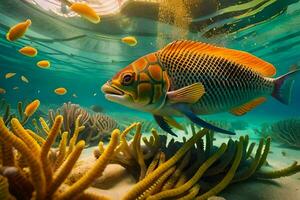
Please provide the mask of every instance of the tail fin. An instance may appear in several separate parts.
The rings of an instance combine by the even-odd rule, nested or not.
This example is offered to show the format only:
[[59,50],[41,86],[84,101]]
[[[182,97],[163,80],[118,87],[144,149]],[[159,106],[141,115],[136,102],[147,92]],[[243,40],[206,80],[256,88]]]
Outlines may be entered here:
[[291,99],[291,95],[294,82],[294,79],[297,74],[299,74],[300,70],[300,69],[296,69],[296,70],[291,71],[286,74],[274,79],[275,85],[274,90],[272,94],[272,96],[282,103],[287,105],[290,104]]

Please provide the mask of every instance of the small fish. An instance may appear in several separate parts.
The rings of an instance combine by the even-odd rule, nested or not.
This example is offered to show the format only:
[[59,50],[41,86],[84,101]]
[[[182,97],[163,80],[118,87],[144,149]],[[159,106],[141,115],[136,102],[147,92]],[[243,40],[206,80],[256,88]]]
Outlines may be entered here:
[[53,91],[58,95],[64,95],[68,92],[67,91],[65,88],[61,87],[59,88],[57,88]]
[[93,96],[96,96],[97,94],[98,93],[93,93]]
[[49,68],[50,66],[50,62],[46,60],[42,60],[38,62],[37,61],[37,66],[41,68]]
[[127,37],[122,38],[122,42],[128,44],[130,46],[135,46],[137,43],[137,41],[135,37],[131,36],[127,36]]
[[236,134],[231,131],[220,128],[201,119],[196,115],[205,114],[212,114],[227,111],[234,115],[239,116],[245,114],[257,106],[266,101],[266,97],[271,95],[276,99],[284,104],[289,104],[291,95],[291,88],[294,81],[295,75],[299,74],[300,70],[295,70],[288,73],[277,78],[270,78],[276,74],[275,66],[246,52],[219,47],[199,42],[189,41],[174,41],[159,51],[143,56],[126,67],[119,72],[101,88],[106,98],[110,101],[135,109],[152,113],[154,118],[161,128],[172,135],[176,135],[173,131],[168,122],[174,116],[183,116],[199,126],[210,129],[217,132],[228,134]]
[[24,22],[22,22],[17,24],[10,28],[10,29],[6,35],[6,39],[10,41],[15,41],[23,36],[31,24],[31,20],[29,19],[28,19]]
[[19,88],[20,87],[17,86],[13,87],[13,90],[18,90]]
[[78,98],[78,96],[74,93],[72,95],[74,98]]
[[22,48],[19,50],[20,53],[26,56],[33,57],[35,57],[37,54],[37,49],[33,48],[35,47],[28,46],[26,46]]
[[16,75],[16,73],[13,73],[9,72],[11,73],[6,73],[5,76],[6,80],[7,79],[11,78]]
[[29,81],[26,77],[22,75],[21,78],[22,81],[26,83],[29,83]]
[[0,88],[0,94],[5,94],[6,92],[6,90],[2,88]]
[[70,7],[70,9],[91,22],[96,24],[100,22],[100,17],[93,8],[91,8],[88,4],[81,2],[75,2],[77,3],[73,3]]

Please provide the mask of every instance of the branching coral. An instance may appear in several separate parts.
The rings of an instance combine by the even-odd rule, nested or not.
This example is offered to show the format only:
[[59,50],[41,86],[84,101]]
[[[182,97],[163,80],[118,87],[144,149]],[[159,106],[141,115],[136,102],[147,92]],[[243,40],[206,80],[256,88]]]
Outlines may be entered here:
[[[132,125],[121,134],[121,143],[112,156],[111,162],[120,164],[123,166],[136,177],[138,182],[132,188],[123,198],[127,200],[136,199],[147,199],[151,200],[160,199],[206,199],[219,193],[229,185],[237,182],[244,181],[250,178],[268,179],[273,178],[278,178],[300,172],[300,166],[296,163],[282,170],[267,171],[263,169],[270,149],[270,138],[260,140],[259,145],[254,155],[251,154],[254,149],[255,143],[249,144],[249,136],[240,137],[239,141],[228,140],[227,144],[222,144],[219,148],[213,145],[213,133],[207,130],[201,130],[193,135],[191,139],[183,143],[180,143],[172,141],[167,144],[165,138],[157,135],[155,130],[151,131],[153,135],[148,139],[142,138],[146,146],[142,146],[140,142],[141,134],[141,130],[139,122]],[[125,135],[134,128],[136,129],[135,137],[130,144],[125,139]],[[96,157],[100,156],[105,149],[100,142],[99,149],[94,152]],[[205,136],[205,146],[202,137]]]
[[271,128],[272,130],[272,135],[274,135],[275,139],[283,143],[287,144],[291,146],[300,148],[300,119],[286,119],[288,120],[284,120],[274,123]]
[[[191,199],[204,200],[221,192],[229,185],[252,178],[263,179],[271,179],[294,174],[300,172],[300,166],[296,162],[287,168],[271,171],[267,171],[264,167],[270,148],[270,138],[261,139],[257,148],[255,148],[255,143],[249,143],[249,136],[241,136],[238,141],[230,139],[218,147],[214,145],[214,133],[206,129],[196,131],[192,125],[192,136],[189,140],[183,139],[183,142],[167,141],[166,136],[159,136],[155,129],[151,130],[152,135],[148,138],[142,136],[142,123],[134,123],[122,131],[116,129],[112,132],[109,144],[105,148],[103,143],[99,142],[98,149],[94,152],[97,160],[87,168],[82,170],[78,176],[71,176],[74,169],[80,164],[78,160],[85,146],[84,140],[77,141],[79,134],[86,127],[81,124],[81,113],[74,120],[74,130],[61,132],[64,120],[62,115],[57,115],[50,127],[42,117],[40,121],[47,138],[43,138],[31,130],[25,129],[19,119],[11,118],[9,127],[1,117],[0,120],[0,197],[8,199],[56,199],[60,200],[71,199],[109,199],[104,196],[86,189],[91,187],[96,179],[101,176],[108,163],[118,164],[122,166],[135,177],[137,182],[122,199],[126,200],[145,199],[151,200],[164,199]],[[132,141],[128,143],[126,136],[130,131],[135,131]],[[52,148],[58,134],[62,136],[57,148]]]
[[[74,184],[69,186],[64,183],[79,157],[85,145],[85,141],[77,141],[74,135],[70,140],[74,146],[70,151],[70,145],[67,149],[67,133],[65,132],[59,146],[59,151],[53,163],[51,160],[51,154],[53,153],[51,147],[53,145],[55,138],[59,133],[64,118],[60,115],[56,117],[52,126],[49,130],[47,139],[40,145],[38,137],[34,137],[35,133],[24,129],[18,119],[14,118],[11,121],[11,131],[5,124],[2,117],[0,120],[0,135],[1,147],[3,143],[11,146],[8,146],[17,150],[8,153],[11,157],[11,161],[5,161],[8,155],[6,151],[1,151],[0,180],[0,185],[4,195],[12,195],[20,198],[20,192],[22,195],[21,199],[71,199],[77,195],[90,196],[84,192],[97,177],[101,176],[102,172],[110,160],[110,156],[118,144],[119,132],[117,130],[112,133],[112,138],[107,148],[98,159],[93,167],[81,178]],[[9,188],[10,194],[7,194],[6,184],[7,180],[12,187]],[[21,165],[20,158],[25,158],[26,163]],[[79,129],[78,123],[80,115],[75,122],[77,129]],[[104,196],[91,195],[95,198]],[[14,188],[22,188],[16,191]],[[27,167],[29,167],[29,172]]]
[[292,147],[300,148],[300,119],[298,118],[292,118],[290,119],[283,120],[273,123],[262,123],[260,129],[258,129],[258,128],[254,130],[256,134],[260,135],[260,136],[265,138],[269,136],[272,137],[272,140],[285,144],[286,144]]
[[[110,134],[118,125],[116,121],[110,117],[101,113],[95,113],[91,114],[85,109],[81,107],[77,104],[73,104],[70,102],[64,104],[55,111],[50,109],[48,115],[50,126],[53,122],[56,115],[63,115],[64,119],[62,127],[62,132],[66,131],[70,133],[75,133],[75,122],[79,115],[81,116],[79,122],[80,126],[85,126],[85,128],[82,132],[78,137],[85,140],[88,145],[91,142],[97,141],[106,137],[107,138]],[[45,127],[46,121],[42,119],[45,122],[41,122],[43,128],[45,131]]]

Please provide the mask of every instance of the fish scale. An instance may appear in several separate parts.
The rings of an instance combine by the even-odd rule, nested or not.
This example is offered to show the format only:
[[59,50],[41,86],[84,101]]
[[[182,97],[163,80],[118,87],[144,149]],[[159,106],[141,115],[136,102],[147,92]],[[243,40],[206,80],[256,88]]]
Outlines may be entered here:
[[246,52],[237,50],[219,47],[199,42],[189,41],[174,41],[159,51],[151,53],[140,58],[135,61],[116,74],[112,79],[102,86],[102,90],[108,100],[124,105],[131,108],[152,113],[155,120],[162,129],[174,136],[176,135],[171,126],[182,129],[182,126],[171,117],[176,116],[184,116],[197,125],[221,133],[233,135],[232,131],[222,129],[207,122],[196,115],[201,114],[211,114],[226,111],[238,116],[244,115],[251,110],[266,101],[266,96],[272,96],[283,104],[289,104],[291,99],[291,92],[294,80],[300,70],[295,69],[277,78],[270,78],[276,74],[276,69],[272,64]]
[[198,102],[192,105],[192,110],[197,114],[206,114],[225,111],[241,105],[258,96],[264,96],[271,93],[273,90],[274,85],[271,79],[265,78],[258,73],[240,64],[235,63],[224,58],[205,54],[198,54],[194,51],[198,48],[185,48],[186,51],[178,50],[179,44],[177,49],[171,50],[162,50],[158,52],[158,55],[162,64],[167,70],[171,83],[171,90],[176,90],[195,83],[200,82],[204,85],[206,93],[200,98]]

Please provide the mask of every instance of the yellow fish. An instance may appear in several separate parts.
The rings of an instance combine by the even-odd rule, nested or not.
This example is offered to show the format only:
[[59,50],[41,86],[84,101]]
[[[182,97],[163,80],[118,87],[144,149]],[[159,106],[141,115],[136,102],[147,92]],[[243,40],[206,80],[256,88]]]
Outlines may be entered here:
[[20,53],[26,56],[33,57],[35,57],[37,54],[37,49],[33,48],[35,47],[28,46],[26,46],[20,49],[19,50]]
[[131,36],[127,36],[127,37],[122,38],[122,42],[128,44],[130,46],[135,46],[137,43],[137,41],[135,37]]
[[5,76],[6,80],[7,79],[11,78],[16,75],[16,73],[13,73],[9,72],[11,73],[6,73]]
[[158,51],[139,58],[119,72],[110,80],[102,86],[102,91],[105,95],[106,99],[126,106],[132,108],[152,113],[156,121],[162,129],[171,134],[175,135],[168,123],[173,116],[182,116],[186,117],[194,123],[202,127],[208,128],[217,132],[228,134],[234,134],[233,132],[217,127],[199,118],[197,115],[202,114],[210,114],[227,111],[235,115],[242,115],[266,101],[266,97],[271,96],[283,103],[286,104],[290,103],[291,91],[295,76],[300,72],[299,68],[277,78],[271,78],[276,72],[275,67],[271,64],[248,53],[241,51],[218,47],[212,45],[199,42],[189,41],[175,41]]
[[58,95],[64,95],[68,92],[67,91],[65,88],[61,87],[59,88],[57,88],[53,91]]
[[96,24],[100,22],[100,18],[96,11],[87,4],[82,2],[75,2],[77,3],[73,3],[70,7],[70,9],[91,22]]
[[22,74],[21,79],[22,81],[26,83],[29,83],[28,79],[24,76]]
[[22,37],[25,33],[31,24],[31,20],[29,19],[28,19],[24,22],[22,22],[17,24],[10,28],[10,29],[6,35],[6,39],[10,41],[14,41]]
[[38,62],[37,61],[37,66],[41,68],[49,68],[51,64],[50,63],[50,62],[46,60],[42,60]]
[[6,92],[6,90],[2,88],[0,88],[0,94],[5,94]]

